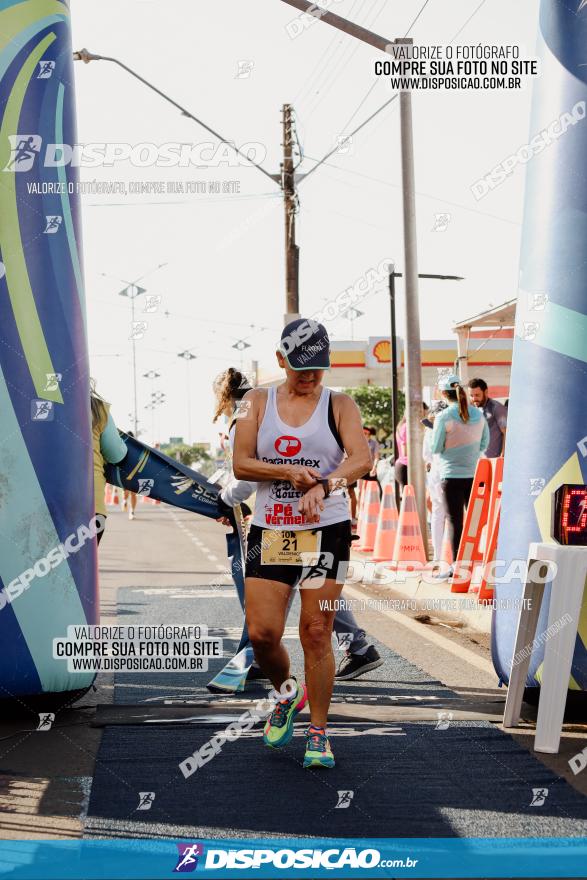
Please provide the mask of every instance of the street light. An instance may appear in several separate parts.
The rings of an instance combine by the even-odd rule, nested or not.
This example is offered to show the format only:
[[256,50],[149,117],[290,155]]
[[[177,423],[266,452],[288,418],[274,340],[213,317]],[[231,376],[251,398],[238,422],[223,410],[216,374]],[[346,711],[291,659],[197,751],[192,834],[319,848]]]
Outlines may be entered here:
[[188,429],[188,433],[187,437],[188,445],[191,445],[191,403],[190,399],[191,395],[190,384],[190,365],[191,361],[195,360],[197,356],[187,349],[182,352],[178,353],[178,357],[183,358],[186,363],[186,376],[187,398]]
[[138,328],[135,323],[135,299],[146,292],[146,289],[136,284],[130,284],[118,293],[119,295],[128,297],[131,301],[131,324],[132,326],[130,338],[132,345],[133,377],[134,420],[133,418],[135,436],[138,435],[137,424],[138,426],[137,407],[137,385],[136,362],[136,333]]
[[356,308],[351,306],[342,313],[343,317],[347,318],[350,323],[351,340],[354,340],[354,321],[363,316],[365,313]]
[[[155,393],[154,390],[154,383],[156,379],[160,378],[160,374],[154,369],[150,369],[142,376],[149,380],[151,384],[151,398],[153,399]],[[154,444],[155,440],[155,420],[154,407],[153,409],[151,421],[151,430],[152,434],[151,439]]]
[[[395,277],[403,277],[402,273],[396,272],[394,264],[390,264],[389,277],[389,291],[391,322],[391,404],[392,426],[392,437],[394,457],[395,462],[398,453],[396,435],[398,424],[398,384],[397,367],[398,359],[396,329],[395,290]],[[418,278],[429,279],[461,281],[462,277],[458,276],[422,273],[418,273]],[[398,487],[396,482],[396,499],[399,503]],[[414,471],[414,464],[410,465],[410,456],[409,459],[408,468]],[[407,337],[403,344],[408,345],[409,341]],[[410,481],[411,475],[407,477]],[[418,459],[418,466],[421,460]]]
[[[137,337],[136,332],[138,328],[135,327],[135,307],[134,302],[137,297],[145,293],[146,289],[138,285],[138,282],[151,275],[169,264],[165,262],[159,264],[148,272],[131,282],[124,279],[117,279],[126,285],[123,290],[119,291],[119,295],[129,298],[131,302],[131,310],[132,332],[130,338],[132,342],[133,368],[133,388],[134,410],[133,422],[135,435],[138,435],[137,396],[136,350],[135,342]],[[104,277],[116,277],[103,272],[99,273]]]

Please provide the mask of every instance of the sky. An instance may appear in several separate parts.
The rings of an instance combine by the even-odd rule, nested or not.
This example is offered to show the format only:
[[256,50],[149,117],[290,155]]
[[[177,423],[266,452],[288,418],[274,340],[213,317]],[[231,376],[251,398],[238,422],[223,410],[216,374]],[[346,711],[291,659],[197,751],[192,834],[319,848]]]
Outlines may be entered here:
[[[116,65],[106,61],[75,62],[79,144],[126,144],[138,158],[138,145],[188,144],[208,167],[139,166],[140,158],[80,170],[81,181],[120,182],[128,191],[82,196],[83,242],[91,371],[120,428],[132,428],[133,382],[130,300],[118,292],[137,279],[146,292],[135,300],[135,320],[146,324],[135,329],[139,431],[146,442],[166,441],[170,436],[215,443],[220,425],[213,426],[212,379],[229,365],[249,369],[251,358],[270,366],[283,323],[285,292],[283,201],[278,184],[255,168],[231,158],[214,137]],[[373,62],[381,53],[318,20],[292,39],[297,11],[280,0],[217,0],[209,4],[185,0],[88,0],[72,4],[73,47],[119,59],[226,138],[250,147],[269,174],[278,173],[281,156],[281,107],[291,102],[304,159],[297,173],[307,173],[337,142],[393,96],[389,82],[374,75]],[[452,338],[452,324],[516,296],[525,168],[521,165],[498,187],[477,201],[471,185],[529,140],[531,82],[518,91],[432,91],[413,94],[414,145],[419,272],[464,276],[461,282],[420,281],[421,338]],[[355,136],[346,152],[338,152],[299,185],[300,311],[311,316],[371,268],[390,258],[403,271],[399,101],[395,101]],[[393,0],[332,0],[331,10],[391,39],[407,33],[420,45],[518,45],[522,56],[534,57],[539,0]],[[363,316],[353,323],[356,340],[389,332],[388,300],[383,287],[373,290],[360,306]],[[340,317],[326,324],[333,339],[350,339],[349,319]],[[162,184],[164,192],[130,192],[131,185]],[[398,333],[403,333],[402,283],[398,285]],[[147,409],[152,393],[164,392],[165,402],[153,410]],[[450,214],[445,231],[435,230],[437,214]],[[196,357],[188,362],[177,355],[187,349]],[[232,347],[242,341],[251,346],[242,351]]]

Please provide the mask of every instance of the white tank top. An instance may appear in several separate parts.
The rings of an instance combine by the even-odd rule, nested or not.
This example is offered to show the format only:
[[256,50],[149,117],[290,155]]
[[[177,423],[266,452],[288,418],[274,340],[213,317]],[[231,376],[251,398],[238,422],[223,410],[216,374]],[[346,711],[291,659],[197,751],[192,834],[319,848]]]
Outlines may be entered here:
[[[291,427],[282,421],[277,411],[276,388],[270,386],[264,416],[258,432],[256,456],[258,460],[275,464],[298,464],[316,468],[325,479],[339,466],[344,457],[344,453],[335,437],[329,424],[330,389],[323,388],[317,405],[310,419],[300,427]],[[289,481],[284,480],[258,481],[254,513],[252,523],[263,528],[295,530],[320,528],[350,519],[349,507],[346,492],[327,497],[324,501],[324,509],[321,513],[319,523],[308,523],[299,511],[298,504],[304,493],[295,489]]]

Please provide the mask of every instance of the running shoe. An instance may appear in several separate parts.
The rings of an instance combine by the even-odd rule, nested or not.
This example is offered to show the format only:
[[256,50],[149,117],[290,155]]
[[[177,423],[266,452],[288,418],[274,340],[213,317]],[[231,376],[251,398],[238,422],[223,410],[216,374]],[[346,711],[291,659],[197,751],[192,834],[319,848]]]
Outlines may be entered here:
[[349,680],[357,678],[369,671],[379,667],[384,662],[373,645],[370,645],[363,654],[353,654],[347,651],[335,675],[336,680]]
[[441,569],[431,577],[438,581],[443,581],[451,579],[454,575],[454,566],[452,566],[447,569],[445,568]]
[[330,745],[328,737],[324,728],[318,728],[311,725],[306,732],[306,748],[303,765],[304,768],[317,767],[322,767],[331,768],[335,766],[335,760]]
[[265,723],[263,738],[264,743],[270,747],[275,748],[283,747],[291,740],[294,730],[294,718],[304,707],[307,701],[306,685],[297,683],[297,693],[292,698],[278,702]]

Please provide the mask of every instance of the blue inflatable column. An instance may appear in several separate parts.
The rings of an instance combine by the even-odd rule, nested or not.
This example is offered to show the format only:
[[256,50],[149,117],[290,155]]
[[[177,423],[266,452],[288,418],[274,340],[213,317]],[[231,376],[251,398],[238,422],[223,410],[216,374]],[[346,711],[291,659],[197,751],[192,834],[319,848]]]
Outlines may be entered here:
[[66,635],[67,626],[97,622],[99,614],[97,591],[96,542],[90,524],[94,516],[89,385],[77,176],[68,160],[76,140],[69,6],[59,0],[0,0],[0,591],[0,699],[87,688],[93,675],[68,673],[65,661],[53,657],[53,638]]
[[[539,50],[542,72],[534,87],[530,147],[533,156],[528,162],[519,290],[513,360],[501,523],[497,557],[509,566],[515,560],[526,560],[530,541],[549,541],[552,492],[562,483],[584,484],[587,471],[587,12],[587,0],[541,0]],[[501,680],[508,681],[519,609],[500,605],[514,602],[521,596],[521,565],[512,583],[496,587],[497,608],[494,614],[493,639],[493,661]],[[587,690],[587,606],[584,602],[576,644],[570,688]],[[539,685],[544,650],[541,646],[532,656],[528,685]],[[546,629],[547,601],[542,608],[539,631]]]

